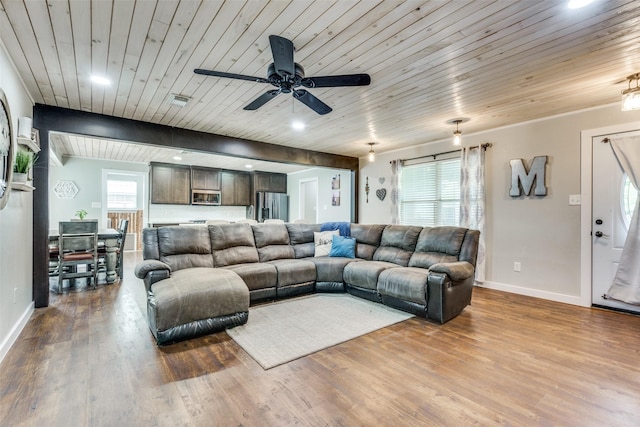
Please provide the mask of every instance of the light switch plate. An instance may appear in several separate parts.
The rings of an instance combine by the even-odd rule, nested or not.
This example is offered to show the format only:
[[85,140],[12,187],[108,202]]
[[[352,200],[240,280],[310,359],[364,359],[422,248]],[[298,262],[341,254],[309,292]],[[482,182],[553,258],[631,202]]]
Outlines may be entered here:
[[577,194],[578,195],[569,195],[569,205],[581,205],[581,195]]
[[92,202],[91,205],[92,208],[101,208],[101,202]]

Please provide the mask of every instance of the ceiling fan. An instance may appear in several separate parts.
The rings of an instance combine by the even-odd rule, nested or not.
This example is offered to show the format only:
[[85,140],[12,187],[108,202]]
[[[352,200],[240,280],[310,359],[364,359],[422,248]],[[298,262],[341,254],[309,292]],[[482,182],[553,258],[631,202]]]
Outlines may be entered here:
[[244,107],[244,110],[256,110],[281,93],[287,94],[292,92],[292,96],[322,116],[332,111],[330,107],[306,90],[299,87],[310,88],[355,86],[364,86],[369,85],[371,80],[369,74],[358,74],[312,77],[305,77],[303,67],[299,64],[294,62],[294,46],[290,40],[276,35],[270,35],[269,39],[274,62],[269,65],[266,78],[201,69],[193,70],[196,74],[237,79],[270,84],[277,88],[266,92]]

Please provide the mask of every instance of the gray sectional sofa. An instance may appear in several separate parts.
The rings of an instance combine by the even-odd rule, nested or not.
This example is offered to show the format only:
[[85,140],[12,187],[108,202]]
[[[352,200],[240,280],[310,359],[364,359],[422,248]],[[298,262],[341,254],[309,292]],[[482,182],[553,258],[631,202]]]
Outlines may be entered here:
[[247,321],[249,304],[257,301],[287,297],[312,292],[345,292],[397,308],[443,323],[457,316],[471,301],[479,236],[479,231],[456,227],[417,227],[411,226],[350,224],[350,234],[355,240],[354,258],[346,257],[315,256],[314,233],[320,232],[321,224],[242,224],[238,223],[193,227],[179,226],[143,229],[143,261],[136,266],[135,273],[145,284],[150,329],[159,344],[165,344],[239,325]]

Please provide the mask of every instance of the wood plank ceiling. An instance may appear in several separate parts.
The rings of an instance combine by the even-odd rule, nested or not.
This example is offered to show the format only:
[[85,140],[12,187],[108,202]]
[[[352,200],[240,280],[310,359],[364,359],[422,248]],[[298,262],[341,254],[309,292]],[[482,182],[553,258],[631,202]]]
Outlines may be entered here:
[[[461,127],[465,134],[557,114],[618,102],[628,75],[640,71],[640,2],[628,0],[599,0],[580,10],[570,10],[565,1],[511,1],[283,0],[178,1],[38,0],[0,0],[0,37],[35,102],[348,156],[365,156],[369,141],[379,142],[378,153],[450,137],[454,127],[445,123],[460,116],[471,119]],[[280,95],[255,112],[241,108],[272,87],[264,84],[196,75],[194,67],[264,77],[271,58],[268,37],[272,33],[291,39],[296,47],[295,60],[303,66],[308,76],[359,73],[370,73],[373,82],[367,87],[311,89],[312,93],[335,110],[322,117],[287,95]],[[167,102],[172,93],[191,98],[182,109]],[[112,84],[104,88],[91,83],[90,74],[106,76]],[[301,133],[290,128],[293,119],[303,120],[307,126]]]

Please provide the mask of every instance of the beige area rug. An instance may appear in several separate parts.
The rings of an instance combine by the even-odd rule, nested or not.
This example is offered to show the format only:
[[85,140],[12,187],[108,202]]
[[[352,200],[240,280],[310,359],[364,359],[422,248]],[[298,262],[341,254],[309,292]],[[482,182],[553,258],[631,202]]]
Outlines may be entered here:
[[411,318],[414,315],[346,294],[316,294],[250,308],[248,323],[227,330],[227,334],[265,369],[269,369],[382,328]]

